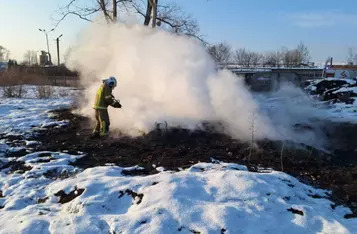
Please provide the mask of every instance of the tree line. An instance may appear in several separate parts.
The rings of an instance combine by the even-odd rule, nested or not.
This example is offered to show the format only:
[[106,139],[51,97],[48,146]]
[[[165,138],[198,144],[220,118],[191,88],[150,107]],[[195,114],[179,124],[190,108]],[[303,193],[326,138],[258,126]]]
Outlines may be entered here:
[[[59,7],[55,11],[52,17],[54,22],[54,29],[56,29],[58,25],[70,15],[76,16],[81,19],[89,22],[93,21],[93,17],[97,15],[102,15],[107,23],[107,24],[116,23],[119,19],[120,13],[127,11],[141,16],[143,20],[143,25],[154,28],[157,27],[161,27],[178,34],[196,38],[204,44],[208,44],[207,43],[200,34],[200,29],[195,18],[183,11],[181,7],[174,2],[167,2],[156,0],[95,0],[86,2],[78,0],[67,0],[67,3]],[[38,57],[36,51],[29,50],[24,54],[24,58],[21,64],[24,65],[38,65]],[[0,45],[0,62],[9,61],[9,51]],[[67,53],[64,57],[68,57]],[[14,59],[10,62],[13,63]]]
[[10,56],[10,51],[4,47],[5,46],[0,45],[0,62],[4,62],[8,60]]
[[225,42],[222,42],[217,44],[207,46],[207,51],[215,61],[218,64],[235,64],[240,65],[246,67],[269,66],[280,67],[286,67],[305,66],[314,64],[310,62],[310,53],[308,48],[302,41],[294,48],[289,48],[283,47],[275,51],[264,53],[257,52],[244,48],[240,48],[233,50],[229,44]]
[[[80,0],[67,0],[66,4],[59,6],[53,19],[55,28],[70,15],[74,15],[85,21],[92,22],[95,15],[102,15],[108,24],[114,23],[119,20],[120,13],[124,12],[128,12],[136,14],[142,17],[142,24],[149,27],[162,27],[170,31],[181,35],[185,35],[197,39],[206,47],[208,52],[217,63],[236,63],[247,67],[260,65],[275,66],[297,66],[309,63],[309,51],[306,45],[301,43],[295,48],[291,49],[285,48],[264,54],[252,51],[245,48],[241,48],[233,51],[230,45],[223,43],[212,45],[205,41],[203,37],[200,33],[200,28],[195,18],[185,12],[174,2],[167,2],[160,0],[94,0],[83,5]],[[32,65],[38,64],[36,52],[32,51],[27,51],[24,56],[23,64]]]
[[[22,65],[38,65],[38,59],[37,52],[33,50],[27,50],[24,55],[23,58],[23,59],[19,64]],[[8,63],[8,67],[17,66],[18,64],[18,63],[17,60],[13,59],[10,59],[10,51],[6,48],[5,47],[0,45],[0,62],[6,62]]]
[[[161,27],[178,34],[185,35],[197,39],[206,47],[208,52],[217,63],[222,64],[233,63],[248,67],[257,66],[284,66],[288,67],[310,65],[310,54],[307,46],[301,42],[294,48],[283,47],[275,51],[271,51],[266,53],[257,52],[244,48],[240,48],[233,50],[231,46],[224,42],[216,44],[209,44],[200,33],[200,28],[195,18],[183,11],[181,7],[174,2],[169,2],[161,0],[95,0],[86,2],[78,0],[68,0],[65,4],[58,7],[53,16],[54,24],[54,29],[71,14],[85,21],[92,22],[94,16],[101,15],[108,24],[117,22],[121,13],[128,12],[136,14],[142,18],[142,24],[151,28]],[[23,64],[32,65],[38,64],[36,52],[32,51],[27,51],[24,56]],[[0,46],[0,61],[8,59],[8,53]],[[357,54],[351,50],[349,56],[348,61],[357,63]]]
[[89,22],[93,21],[93,16],[100,15],[104,18],[107,24],[116,23],[119,19],[120,13],[128,12],[141,16],[143,25],[154,28],[157,27],[162,27],[175,33],[189,36],[197,39],[205,43],[200,34],[200,29],[195,18],[183,11],[181,7],[174,2],[169,2],[160,0],[95,0],[90,2],[88,1],[85,5],[80,4],[81,0],[67,0],[68,2],[58,8],[53,16],[54,24],[55,28],[70,15],[74,15],[81,19]]
[[348,48],[347,59],[347,63],[350,65],[357,65],[357,52],[356,48],[350,47]]

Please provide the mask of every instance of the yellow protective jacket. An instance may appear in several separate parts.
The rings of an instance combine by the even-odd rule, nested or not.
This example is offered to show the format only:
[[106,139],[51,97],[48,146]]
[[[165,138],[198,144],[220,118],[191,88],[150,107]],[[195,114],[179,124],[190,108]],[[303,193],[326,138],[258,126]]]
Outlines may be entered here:
[[115,101],[114,96],[113,98],[112,92],[110,87],[104,83],[99,87],[99,88],[97,91],[93,108],[96,109],[107,109],[108,106],[113,104]]

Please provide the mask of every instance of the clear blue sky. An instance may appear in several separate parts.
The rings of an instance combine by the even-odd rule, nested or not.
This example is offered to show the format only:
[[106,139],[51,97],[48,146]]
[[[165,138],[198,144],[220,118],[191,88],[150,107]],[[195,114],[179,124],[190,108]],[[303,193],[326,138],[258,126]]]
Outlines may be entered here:
[[[298,1],[286,0],[176,0],[177,4],[183,7],[185,11],[193,15],[197,20],[206,39],[210,42],[226,41],[236,48],[242,47],[261,52],[275,50],[283,46],[294,48],[301,40],[309,47],[313,61],[322,62],[329,56],[333,56],[337,62],[346,60],[348,46],[357,47],[357,0],[302,0]],[[53,24],[51,18],[60,5],[64,4],[70,0],[1,0],[0,7],[0,22],[2,22],[0,37],[0,44],[9,49],[13,58],[21,60],[26,50],[46,50],[45,35],[38,30],[38,28],[51,29]],[[61,55],[73,43],[80,31],[87,23],[71,15],[56,30],[50,34],[50,50],[54,59],[56,55],[56,45],[54,40],[59,34],[64,34],[61,40]]]

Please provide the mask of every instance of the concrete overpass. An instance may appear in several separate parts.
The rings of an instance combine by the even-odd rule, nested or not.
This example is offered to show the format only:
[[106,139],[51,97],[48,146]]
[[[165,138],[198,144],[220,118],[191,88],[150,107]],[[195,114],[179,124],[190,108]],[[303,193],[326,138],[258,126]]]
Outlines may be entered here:
[[323,70],[322,68],[314,67],[271,67],[267,66],[247,67],[235,65],[222,65],[218,68],[229,70],[238,75],[244,78],[245,83],[254,91],[267,91],[278,90],[283,82],[291,82],[299,86],[303,86],[306,80],[309,80],[322,78]]
[[238,65],[219,65],[220,70],[221,69],[225,69],[229,70],[238,75],[240,75],[246,78],[249,78],[256,74],[260,74],[262,75],[275,73],[274,74],[284,73],[285,74],[289,73],[298,75],[302,81],[310,79],[317,79],[322,77],[323,69],[324,68],[312,67],[274,67],[264,66],[250,67],[246,67]]

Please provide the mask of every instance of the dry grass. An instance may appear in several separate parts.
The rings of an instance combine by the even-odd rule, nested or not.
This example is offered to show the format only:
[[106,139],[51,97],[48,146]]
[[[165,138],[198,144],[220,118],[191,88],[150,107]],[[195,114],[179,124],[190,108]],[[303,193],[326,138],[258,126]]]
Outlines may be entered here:
[[23,71],[19,71],[18,69],[14,68],[0,74],[0,86],[4,86],[23,85],[48,85],[50,84],[49,80],[45,77],[37,74],[28,73]]
[[[15,68],[14,68],[4,72],[0,73],[0,85],[3,91],[3,97],[10,98],[21,98],[26,92],[24,88],[23,89],[23,85],[45,85],[50,84],[47,78],[44,77],[36,74],[26,73],[28,72],[20,71]],[[43,97],[48,96],[48,90],[44,91],[43,92],[43,88],[40,88],[39,92],[42,98]]]
[[[0,72],[0,89],[2,89],[3,97],[8,98],[20,98],[24,96],[26,90],[22,87],[25,85],[30,85],[37,86],[35,90],[35,94],[37,98],[44,99],[52,97],[54,93],[54,86],[61,86],[74,87],[81,88],[79,81],[75,77],[53,76],[48,76],[43,73],[30,70],[26,70],[20,68],[14,67],[6,71]],[[58,94],[61,97],[67,97],[70,95],[70,91],[61,89]]]

